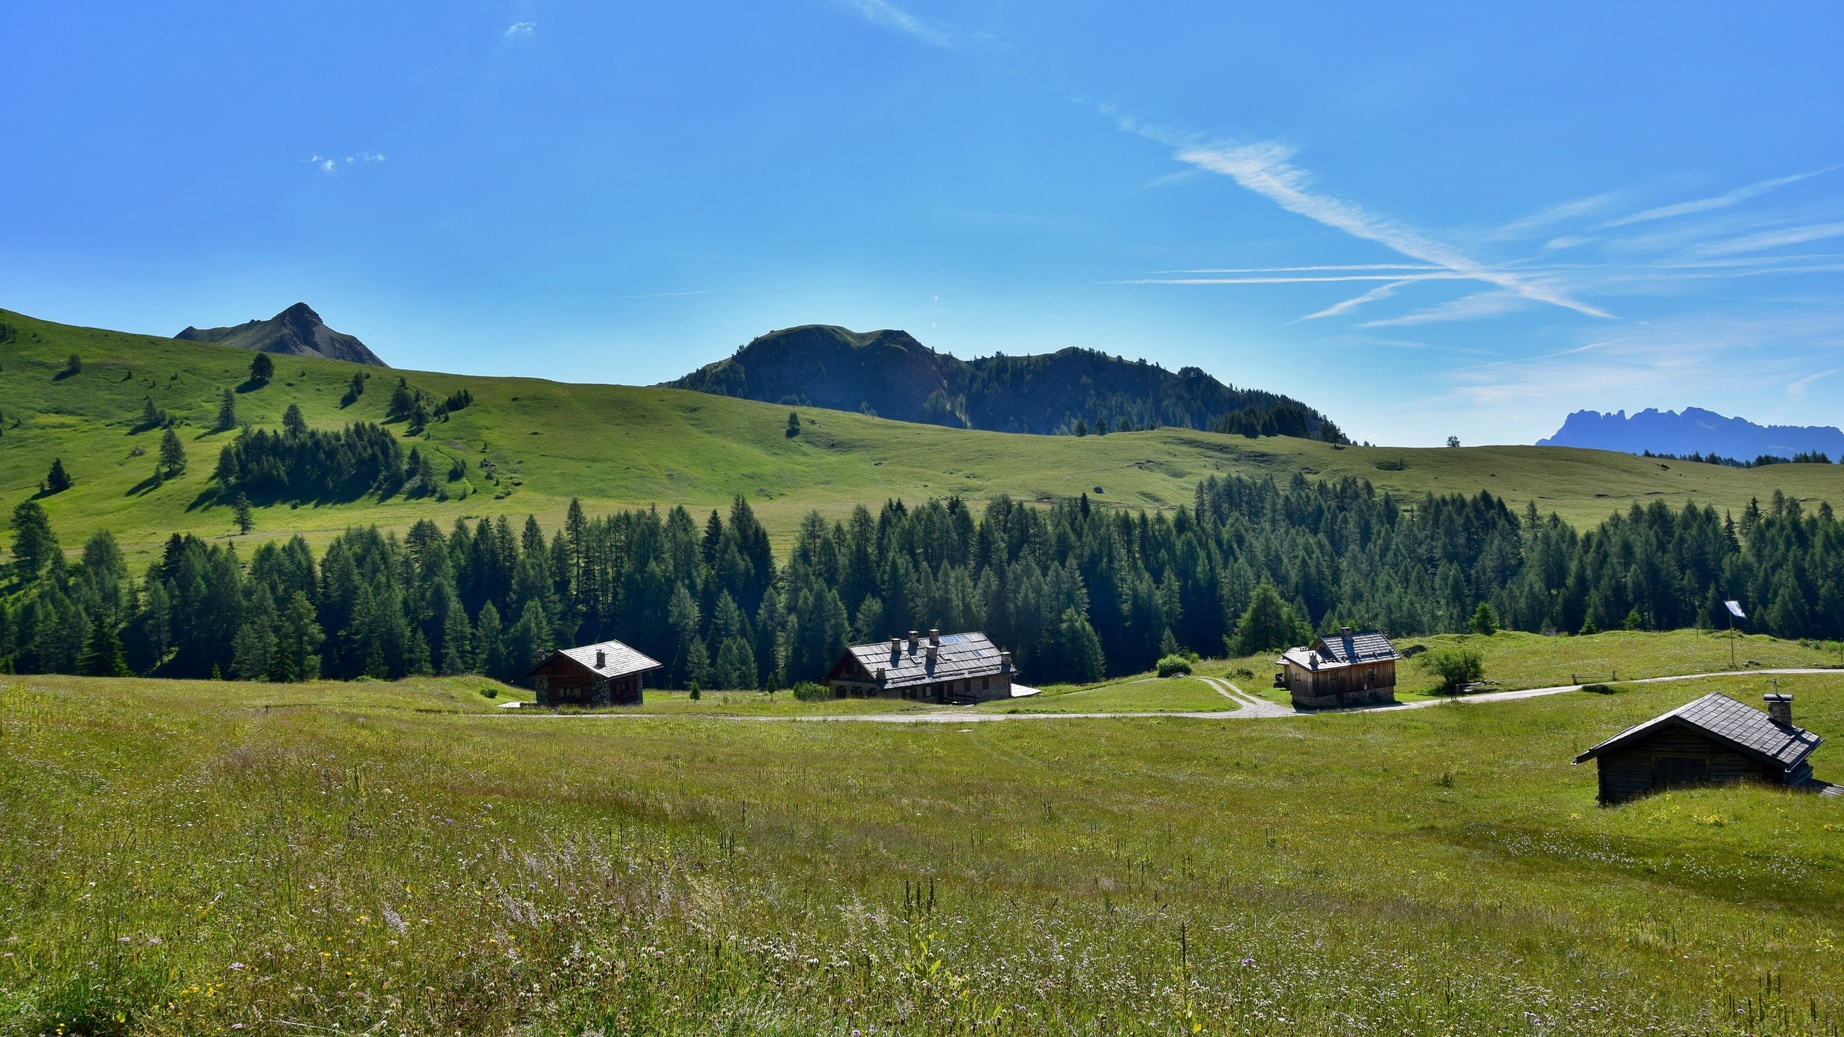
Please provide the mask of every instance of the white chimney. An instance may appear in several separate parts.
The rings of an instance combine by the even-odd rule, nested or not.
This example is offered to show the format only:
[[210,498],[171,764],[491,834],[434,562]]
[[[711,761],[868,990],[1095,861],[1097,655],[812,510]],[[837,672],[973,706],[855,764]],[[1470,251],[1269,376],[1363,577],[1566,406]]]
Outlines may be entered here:
[[926,647],[926,661],[931,664],[936,661],[937,652],[937,648],[933,643]]
[[910,651],[913,652],[916,650],[918,642],[918,631],[913,629],[908,632],[908,646]]
[[939,630],[936,628],[931,628],[929,632],[930,645],[940,645],[940,639]]
[[1012,670],[1012,654],[1008,651],[1001,651],[1001,672],[1008,672]]
[[890,651],[893,657],[901,654],[901,637],[892,637],[890,640]]

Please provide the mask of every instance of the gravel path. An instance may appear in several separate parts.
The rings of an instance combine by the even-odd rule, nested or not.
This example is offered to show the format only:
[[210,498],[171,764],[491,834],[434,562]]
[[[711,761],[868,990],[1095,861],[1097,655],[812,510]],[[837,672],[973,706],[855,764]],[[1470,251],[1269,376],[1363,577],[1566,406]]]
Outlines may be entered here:
[[[987,713],[961,706],[959,710],[922,713],[795,716],[750,716],[711,714],[596,713],[590,714],[527,713],[521,709],[500,715],[560,719],[638,719],[674,717],[744,721],[850,722],[896,724],[960,724],[996,722],[1101,719],[1143,719],[1252,720],[1316,715],[1313,711],[1300,711],[1245,692],[1224,678],[1199,677],[1238,708],[1218,711],[1142,712]],[[1581,690],[1582,684],[1482,693],[1451,699],[1443,698],[1330,711],[1336,714],[1386,712],[1430,707],[1448,704],[1481,704],[1531,699]],[[1754,669],[1656,677],[1618,682],[1622,684],[1655,684],[1726,676],[1844,674],[1838,669],[1800,668]]]

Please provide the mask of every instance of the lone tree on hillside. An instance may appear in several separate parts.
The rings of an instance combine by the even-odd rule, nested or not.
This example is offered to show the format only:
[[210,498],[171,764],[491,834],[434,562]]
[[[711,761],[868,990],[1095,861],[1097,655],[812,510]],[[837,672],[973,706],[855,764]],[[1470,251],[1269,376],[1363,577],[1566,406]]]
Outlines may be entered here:
[[252,360],[250,368],[250,381],[259,385],[265,385],[274,377],[274,363],[272,358],[268,353],[258,352]]
[[165,431],[160,445],[159,458],[159,470],[163,477],[173,477],[183,473],[187,464],[187,458],[183,444],[173,428],[169,426]]
[[284,433],[291,437],[299,437],[307,432],[308,426],[298,405],[294,403],[290,403],[284,414],[282,421]]
[[235,395],[231,389],[226,388],[221,392],[220,404],[215,427],[215,431],[228,431],[237,427],[239,423],[237,417]]
[[253,510],[250,502],[246,494],[240,492],[234,503],[234,518],[240,533],[249,534],[254,528]]
[[801,431],[801,422],[797,413],[791,411],[788,418],[786,432],[786,436],[790,438],[798,436]]
[[45,480],[44,487],[47,493],[54,494],[62,492],[70,487],[73,481],[62,464],[61,459],[54,458]]
[[66,377],[73,376],[81,372],[82,368],[82,360],[79,354],[72,353],[68,358],[66,366],[60,373],[59,377]]
[[1461,442],[1458,436],[1450,435],[1447,439],[1446,445],[1451,448],[1457,448],[1461,446]]

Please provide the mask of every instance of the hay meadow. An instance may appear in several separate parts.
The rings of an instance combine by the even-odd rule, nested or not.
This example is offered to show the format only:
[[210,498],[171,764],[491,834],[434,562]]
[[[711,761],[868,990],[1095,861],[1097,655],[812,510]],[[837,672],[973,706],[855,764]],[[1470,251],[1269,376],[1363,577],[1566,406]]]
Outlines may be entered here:
[[[1675,792],[1611,810],[1594,806],[1594,772],[1568,760],[1610,733],[1712,689],[1756,701],[1771,679],[1754,673],[1502,703],[1258,720],[1164,717],[904,724],[721,714],[723,695],[646,715],[530,716],[499,708],[514,691],[474,679],[293,685],[6,676],[0,702],[0,1033],[749,1034],[1221,1033],[1358,1034],[1839,1033],[1844,1010],[1844,801],[1752,788]],[[1798,721],[1834,738],[1816,757],[1819,776],[1843,781],[1844,672],[1778,677],[1796,696]]]

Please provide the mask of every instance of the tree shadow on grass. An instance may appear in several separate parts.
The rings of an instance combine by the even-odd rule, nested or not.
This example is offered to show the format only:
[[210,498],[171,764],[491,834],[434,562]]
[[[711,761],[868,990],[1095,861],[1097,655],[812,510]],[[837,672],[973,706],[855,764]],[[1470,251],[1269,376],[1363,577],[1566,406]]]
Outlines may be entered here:
[[163,485],[166,480],[158,475],[150,475],[124,492],[125,497],[142,496]]

